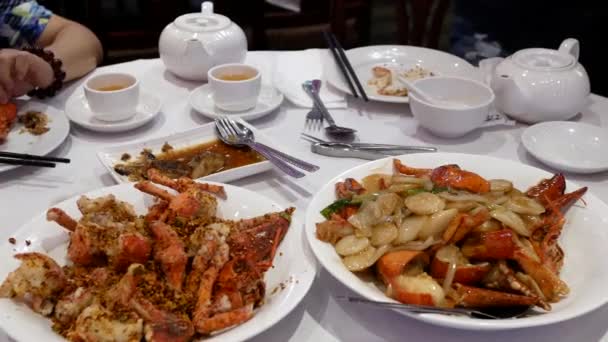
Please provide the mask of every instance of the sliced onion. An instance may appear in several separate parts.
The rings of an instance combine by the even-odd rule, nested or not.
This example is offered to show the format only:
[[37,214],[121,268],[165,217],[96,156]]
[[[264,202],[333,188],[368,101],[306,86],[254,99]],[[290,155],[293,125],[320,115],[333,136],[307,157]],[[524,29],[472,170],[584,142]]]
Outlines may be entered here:
[[412,241],[402,244],[397,247],[396,246],[393,250],[395,251],[400,250],[407,250],[420,251],[425,250],[430,247],[441,242],[441,240],[435,240],[433,236],[429,236],[426,240],[422,241],[418,240],[416,241]]
[[513,185],[511,181],[506,180],[502,179],[492,179],[494,180],[489,180],[490,186],[490,191],[493,192],[501,192],[506,193],[512,190],[513,189]]
[[505,207],[510,210],[514,212],[519,214],[530,215],[539,215],[545,212],[545,208],[538,202],[534,199],[530,198],[526,196],[512,196],[509,201],[505,202]]
[[391,180],[393,184],[414,184],[421,185],[421,186],[425,184],[426,180],[425,178],[421,178],[412,176],[400,175],[393,175]]
[[510,228],[520,235],[528,237],[532,234],[530,232],[527,228],[520,216],[513,212],[504,208],[496,208],[490,212],[490,216],[504,224],[506,226]]
[[453,282],[457,267],[456,261],[452,260],[451,260],[448,267],[446,275],[443,282],[443,291],[447,293],[451,287],[452,283]]
[[487,203],[488,199],[480,195],[467,193],[462,193],[454,194],[447,192],[441,192],[437,194],[437,195],[442,198],[449,201],[473,201],[483,203]]

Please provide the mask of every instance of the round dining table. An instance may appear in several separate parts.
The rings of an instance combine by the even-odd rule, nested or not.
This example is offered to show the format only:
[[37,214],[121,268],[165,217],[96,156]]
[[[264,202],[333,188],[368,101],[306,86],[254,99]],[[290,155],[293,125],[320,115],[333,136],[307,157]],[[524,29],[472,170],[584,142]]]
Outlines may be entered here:
[[[188,105],[188,94],[201,84],[179,80],[166,70],[160,59],[149,59],[101,67],[92,73],[127,72],[139,78],[142,89],[155,94],[162,99],[161,114],[151,122],[134,130],[121,133],[96,133],[72,124],[68,138],[51,154],[72,159],[71,163],[51,169],[22,167],[0,174],[0,228],[5,239],[30,219],[57,203],[85,192],[115,184],[113,179],[96,157],[96,152],[101,148],[127,142],[164,136],[211,122]],[[461,341],[466,342],[505,341],[608,341],[608,305],[574,319],[548,326],[492,332],[469,331],[440,327],[412,319],[390,310],[339,301],[335,297],[355,295],[319,266],[312,288],[298,306],[286,317],[250,341]],[[522,133],[527,126],[522,124],[498,125],[478,129],[461,138],[449,139],[438,138],[418,126],[407,104],[367,102],[349,96],[347,108],[330,110],[339,124],[358,129],[357,140],[365,142],[434,146],[442,152],[455,152],[490,156],[513,160],[554,172],[527,153],[520,140]],[[302,223],[309,202],[316,191],[338,174],[366,161],[358,159],[333,158],[311,153],[309,142],[299,138],[302,132],[325,138],[321,131],[311,131],[305,127],[305,116],[310,109],[298,107],[286,100],[279,108],[270,114],[250,123],[273,139],[277,147],[295,156],[321,166],[320,170],[296,181],[274,170],[241,179],[230,183],[262,194],[277,202],[295,206]],[[585,109],[573,119],[608,129],[608,98],[591,94]],[[608,202],[608,172],[591,175],[566,174],[566,178],[588,188],[603,201]],[[268,81],[273,79],[266,76],[280,52],[261,51],[248,53],[247,63],[258,66]],[[83,84],[81,80],[71,84],[56,97],[44,102],[62,111],[68,97]],[[0,342],[10,341],[9,337],[0,331]],[[589,229],[608,229],[608,227],[585,227]],[[510,170],[504,170],[506,179]]]

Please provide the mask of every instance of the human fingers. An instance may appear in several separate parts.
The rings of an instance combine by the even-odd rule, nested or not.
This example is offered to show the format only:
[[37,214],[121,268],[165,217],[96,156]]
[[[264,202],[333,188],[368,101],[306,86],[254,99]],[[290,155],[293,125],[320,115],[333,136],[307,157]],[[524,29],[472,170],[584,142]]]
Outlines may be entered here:
[[26,94],[31,90],[35,88],[29,83],[29,82],[17,80],[16,82],[15,80],[15,85],[12,92],[12,97],[18,97]]
[[9,101],[11,97],[10,97],[8,92],[6,91],[5,90],[3,86],[0,86],[0,104],[5,104]]
[[4,54],[0,54],[0,85],[3,89],[5,93],[11,93],[14,86],[13,75],[14,56]]
[[15,60],[13,72],[15,80],[21,81],[25,79],[30,68],[30,65],[29,58],[18,58]]
[[28,61],[28,72],[25,80],[31,84],[36,87],[44,88],[49,86],[52,83],[54,74],[51,66],[45,61],[41,58],[35,55],[28,53],[27,59]]

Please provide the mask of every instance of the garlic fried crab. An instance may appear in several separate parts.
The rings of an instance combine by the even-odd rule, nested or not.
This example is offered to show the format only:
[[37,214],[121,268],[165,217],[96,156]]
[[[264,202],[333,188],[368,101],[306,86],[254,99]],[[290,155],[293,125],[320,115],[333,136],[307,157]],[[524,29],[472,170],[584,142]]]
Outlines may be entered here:
[[288,230],[294,208],[240,221],[225,220],[217,217],[218,198],[225,200],[227,196],[222,186],[195,182],[188,178],[170,179],[151,169],[147,180],[135,184],[135,188],[157,199],[144,215],[138,215],[130,204],[109,195],[97,198],[82,197],[76,202],[82,215],[78,220],[57,207],[47,210],[47,220],[55,222],[66,230],[70,237],[66,253],[70,264],[62,267],[49,257],[40,253],[24,253],[15,255],[22,264],[6,278],[0,287],[0,297],[11,298],[26,303],[32,310],[53,320],[53,329],[71,341],[188,341],[220,332],[249,320],[264,302],[266,291],[264,274],[271,267],[278,247]]

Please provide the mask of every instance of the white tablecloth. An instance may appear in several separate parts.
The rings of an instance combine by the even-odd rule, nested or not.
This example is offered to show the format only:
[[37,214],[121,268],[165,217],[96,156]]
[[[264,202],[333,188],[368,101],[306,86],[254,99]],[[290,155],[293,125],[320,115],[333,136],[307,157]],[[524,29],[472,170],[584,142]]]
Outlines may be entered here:
[[[31,169],[23,168],[0,174],[0,226],[4,240],[34,215],[44,211],[55,203],[84,192],[115,184],[96,158],[95,153],[101,147],[139,139],[160,136],[191,128],[209,121],[190,109],[187,100],[189,92],[198,85],[181,81],[166,72],[160,60],[140,60],[98,69],[95,73],[111,71],[131,72],[141,79],[142,86],[162,97],[164,103],[161,116],[151,123],[134,131],[112,135],[89,132],[72,124],[70,137],[53,154],[71,158],[72,162],[69,166],[59,166],[55,169]],[[252,341],[438,341],[443,340],[468,342],[497,341],[589,341],[608,340],[608,305],[586,315],[557,325],[512,331],[485,333],[442,328],[417,321],[389,311],[372,309],[336,302],[334,295],[349,295],[350,291],[321,269],[311,291],[291,314]],[[350,98],[349,109],[332,111],[338,123],[358,128],[360,140],[368,142],[433,145],[446,152],[460,152],[501,157],[545,168],[526,153],[519,140],[524,126],[485,128],[462,138],[449,140],[439,139],[418,128],[409,111],[408,106],[377,103],[364,103]],[[309,145],[297,136],[303,131],[306,111],[286,102],[274,113],[252,123],[280,143],[293,154],[322,166],[321,170],[297,185],[273,171],[236,181],[235,184],[261,193],[277,201],[295,204],[302,218],[311,193],[338,173],[365,161],[354,159],[333,159],[313,154],[309,150]],[[588,107],[577,120],[608,128],[608,99],[591,95]],[[588,187],[601,199],[608,202],[608,172],[590,176],[568,175],[570,179]],[[253,52],[248,55],[248,62],[258,65],[265,72],[271,69],[276,56],[275,52]],[[75,84],[49,103],[61,108],[70,92],[80,84]],[[8,338],[0,332],[0,342],[5,342]]]

